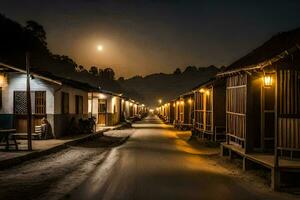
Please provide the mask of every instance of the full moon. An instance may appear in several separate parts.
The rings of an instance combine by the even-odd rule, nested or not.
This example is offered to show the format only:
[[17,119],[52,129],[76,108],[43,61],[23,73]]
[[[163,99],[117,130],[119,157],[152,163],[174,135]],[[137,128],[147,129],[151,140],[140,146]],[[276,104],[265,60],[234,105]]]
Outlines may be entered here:
[[98,45],[97,48],[98,51],[102,51],[103,50],[103,46],[102,45]]

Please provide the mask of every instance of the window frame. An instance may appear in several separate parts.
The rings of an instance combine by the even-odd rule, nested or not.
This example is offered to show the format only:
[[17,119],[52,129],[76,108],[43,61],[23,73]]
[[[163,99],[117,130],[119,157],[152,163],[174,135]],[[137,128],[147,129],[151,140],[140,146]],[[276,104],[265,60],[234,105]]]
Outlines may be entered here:
[[78,114],[83,114],[83,96],[79,95],[75,95],[75,113]]
[[[70,109],[69,108],[70,102],[69,93],[65,92],[61,92],[61,113],[64,114],[68,114],[70,113]],[[65,105],[66,104],[68,105]]]

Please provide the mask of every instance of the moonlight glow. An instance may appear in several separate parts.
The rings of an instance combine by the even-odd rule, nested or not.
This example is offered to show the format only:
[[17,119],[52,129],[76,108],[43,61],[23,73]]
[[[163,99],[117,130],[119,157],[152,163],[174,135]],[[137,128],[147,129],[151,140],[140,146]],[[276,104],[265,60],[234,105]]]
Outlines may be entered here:
[[98,45],[97,48],[98,51],[102,51],[103,50],[103,46],[102,45]]

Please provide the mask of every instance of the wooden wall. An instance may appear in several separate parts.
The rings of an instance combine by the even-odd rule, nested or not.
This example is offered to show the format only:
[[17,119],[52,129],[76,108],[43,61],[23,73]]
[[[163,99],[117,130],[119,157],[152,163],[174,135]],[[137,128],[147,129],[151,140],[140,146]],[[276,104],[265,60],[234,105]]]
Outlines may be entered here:
[[205,113],[204,106],[204,93],[199,92],[201,91],[197,91],[195,92],[194,103],[194,108],[195,126],[196,129],[201,131],[204,130],[204,111]]
[[241,75],[237,75],[227,78],[226,95],[226,131],[228,142],[230,141],[240,145],[243,147],[246,134],[246,118],[247,96],[247,80],[248,78],[246,74]]
[[300,150],[300,70],[285,70],[281,69],[283,70],[279,70],[277,78],[278,80],[278,139],[278,148],[285,150]]

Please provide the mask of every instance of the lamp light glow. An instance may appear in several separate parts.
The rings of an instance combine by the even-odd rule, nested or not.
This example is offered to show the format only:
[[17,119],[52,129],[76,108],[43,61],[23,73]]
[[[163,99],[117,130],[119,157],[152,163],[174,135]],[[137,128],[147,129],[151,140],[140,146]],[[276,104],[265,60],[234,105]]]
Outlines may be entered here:
[[264,87],[271,87],[273,83],[273,80],[271,75],[264,75],[263,80]]

